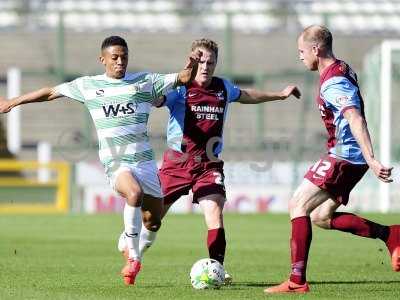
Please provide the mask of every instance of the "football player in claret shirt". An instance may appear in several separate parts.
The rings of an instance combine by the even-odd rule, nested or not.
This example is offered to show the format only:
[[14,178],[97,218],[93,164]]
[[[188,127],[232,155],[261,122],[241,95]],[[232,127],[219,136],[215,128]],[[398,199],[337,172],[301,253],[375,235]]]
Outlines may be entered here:
[[87,107],[94,122],[99,140],[99,156],[111,185],[126,201],[123,214],[124,224],[124,230],[123,234],[125,243],[124,251],[127,261],[121,272],[126,285],[133,285],[137,275],[141,268],[141,261],[144,245],[150,240],[154,241],[157,231],[161,225],[162,195],[154,154],[147,135],[147,123],[153,102],[177,86],[187,83],[193,79],[201,53],[192,53],[188,58],[185,68],[178,73],[167,74],[147,73],[130,73],[126,72],[128,64],[128,47],[126,41],[118,36],[110,36],[102,41],[100,60],[105,69],[105,73],[100,75],[80,77],[70,82],[64,83],[52,88],[46,87],[10,100],[0,99],[0,113],[8,113],[14,106],[30,103],[55,100],[65,96],[81,103]]
[[[177,88],[166,96],[160,105],[166,106],[170,113],[167,134],[168,149],[164,152],[162,165],[159,174],[164,195],[164,216],[175,201],[192,190],[193,194],[193,202],[199,204],[204,214],[207,228],[207,245],[210,257],[223,264],[225,253],[226,243],[223,219],[223,209],[226,199],[223,166],[224,162],[218,158],[222,150],[223,129],[229,106],[231,103],[256,104],[277,100],[284,100],[290,96],[300,97],[300,93],[296,86],[288,86],[280,92],[268,92],[251,89],[241,89],[228,80],[214,76],[218,55],[218,46],[214,41],[207,39],[199,39],[192,42],[192,51],[200,50],[202,54],[195,79],[190,83]],[[226,282],[232,280],[228,274]]]
[[312,234],[311,222],[322,228],[348,232],[363,237],[379,239],[386,243],[391,259],[392,267],[395,272],[400,271],[400,225],[384,226],[350,213],[336,212],[339,207],[347,204],[350,192],[366,172],[370,168],[377,178],[386,183],[392,182],[391,175],[392,168],[383,165],[375,158],[364,114],[364,105],[358,84],[356,75],[349,65],[335,57],[332,50],[332,35],[326,27],[314,25],[305,29],[298,39],[299,58],[310,71],[318,71],[320,76],[319,91],[316,100],[323,121],[328,132],[327,151],[308,171],[303,181],[295,192],[289,204],[290,215],[292,228],[291,235],[291,269],[290,278],[282,284],[265,289],[265,293],[286,293],[295,292],[304,293],[309,291],[309,286],[306,280],[306,272],[309,249],[311,244]]

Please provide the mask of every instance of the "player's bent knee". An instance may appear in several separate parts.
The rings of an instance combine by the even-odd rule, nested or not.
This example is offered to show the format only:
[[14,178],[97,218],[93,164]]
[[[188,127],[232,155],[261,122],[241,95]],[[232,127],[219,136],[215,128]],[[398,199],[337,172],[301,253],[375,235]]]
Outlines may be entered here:
[[204,215],[206,223],[208,229],[214,229],[218,228],[223,227],[223,215],[221,210],[217,208],[218,209],[210,210],[206,210],[204,211]]
[[289,211],[291,214],[294,213],[306,213],[306,208],[304,204],[298,199],[297,199],[294,198],[289,201]]
[[326,217],[327,216],[322,216],[318,214],[312,214],[310,215],[312,224],[317,226],[323,229],[329,229],[330,227],[330,218]]
[[205,211],[206,218],[213,221],[214,223],[218,222],[218,223],[223,220],[223,214],[220,208],[216,207],[216,208],[211,210]]
[[292,212],[296,207],[296,202],[292,199],[291,199],[288,204],[289,213],[290,212]]
[[307,203],[298,200],[296,201],[290,201],[289,204],[289,211],[291,219],[298,218],[296,217],[308,216],[311,214],[311,210],[307,204]]
[[152,222],[149,229],[150,230],[154,232],[158,231],[160,228],[162,223],[160,222],[162,221],[158,221],[156,222]]
[[140,205],[142,201],[143,193],[139,190],[130,190],[126,195],[126,200],[129,205],[134,206],[138,206]]
[[159,230],[161,226],[162,223],[160,219],[152,220],[151,219],[143,222],[143,225],[149,230],[155,232]]

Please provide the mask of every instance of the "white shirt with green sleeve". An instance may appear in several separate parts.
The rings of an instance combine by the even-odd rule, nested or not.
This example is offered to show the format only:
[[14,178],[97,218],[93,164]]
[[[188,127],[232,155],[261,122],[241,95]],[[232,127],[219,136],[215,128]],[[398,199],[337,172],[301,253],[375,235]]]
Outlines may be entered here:
[[103,164],[108,175],[121,165],[136,165],[142,162],[154,160],[154,153],[149,141],[147,126],[150,111],[154,100],[166,94],[176,87],[178,74],[168,74],[144,73],[127,73],[123,79],[116,79],[110,78],[105,75],[89,76],[80,77],[70,82],[61,84],[55,88],[58,93],[82,103],[87,107],[94,122],[99,142],[99,154],[100,160]]

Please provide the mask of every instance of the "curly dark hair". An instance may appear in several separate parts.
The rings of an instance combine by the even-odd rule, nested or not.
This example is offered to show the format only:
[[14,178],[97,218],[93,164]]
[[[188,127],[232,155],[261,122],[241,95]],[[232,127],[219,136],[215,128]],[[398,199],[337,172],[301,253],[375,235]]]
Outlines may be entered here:
[[109,47],[114,46],[120,46],[124,47],[128,49],[128,46],[126,42],[122,37],[118,36],[110,36],[106,38],[105,38],[102,43],[101,46],[101,50],[103,50]]

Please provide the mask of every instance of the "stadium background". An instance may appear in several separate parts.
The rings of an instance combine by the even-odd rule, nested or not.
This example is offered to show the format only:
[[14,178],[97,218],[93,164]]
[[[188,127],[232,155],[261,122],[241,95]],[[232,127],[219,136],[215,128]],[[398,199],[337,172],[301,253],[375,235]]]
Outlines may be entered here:
[[[158,0],[123,1],[65,0],[58,1],[44,0],[2,0],[0,4],[0,37],[2,41],[0,61],[0,95],[6,95],[6,72],[11,67],[18,67],[22,73],[22,93],[44,86],[52,86],[79,76],[103,73],[102,66],[98,63],[99,47],[105,36],[117,34],[126,38],[130,48],[130,71],[174,72],[181,67],[194,39],[206,36],[217,41],[221,48],[217,74],[230,78],[243,87],[252,86],[269,90],[279,90],[289,83],[297,84],[303,92],[302,99],[257,106],[232,105],[225,128],[225,147],[222,157],[226,162],[226,182],[229,194],[228,211],[256,212],[285,211],[288,198],[307,167],[324,151],[325,131],[314,103],[316,75],[306,71],[297,57],[296,37],[303,27],[316,23],[326,24],[334,34],[334,50],[337,56],[349,62],[361,78],[361,87],[366,99],[367,108],[378,111],[379,105],[368,99],[380,97],[373,94],[378,88],[378,72],[366,70],[366,56],[384,40],[400,38],[400,3],[396,1],[268,1],[251,0],[245,1],[210,1]],[[1,116],[2,128],[1,148],[3,157],[14,157],[19,160],[35,160],[37,156],[37,143],[45,141],[52,145],[52,159],[66,161],[71,166],[70,209],[75,212],[120,211],[122,202],[108,189],[98,162],[96,134],[84,105],[64,100],[21,107],[22,149],[11,155],[7,150],[5,137],[7,116]],[[30,185],[30,190],[13,187],[3,190],[0,200],[1,204],[30,203],[34,192],[37,203],[54,201],[55,195],[54,187],[36,183]],[[154,109],[150,119],[150,135],[158,160],[165,147],[165,129],[168,115],[166,109]],[[377,181],[368,175],[355,193],[354,208],[361,210],[380,210],[373,196],[368,203],[364,199],[377,189]],[[400,158],[398,122],[392,117],[392,160],[396,165]],[[399,187],[396,181],[392,188],[391,210],[399,210]],[[398,60],[394,57],[393,82],[399,79]],[[398,116],[399,109],[398,100],[394,96],[392,116]],[[191,207],[185,199],[178,211],[192,211]],[[22,169],[16,174],[24,178],[35,176]],[[393,95],[399,89],[395,85]],[[398,170],[394,177],[398,180]]]

